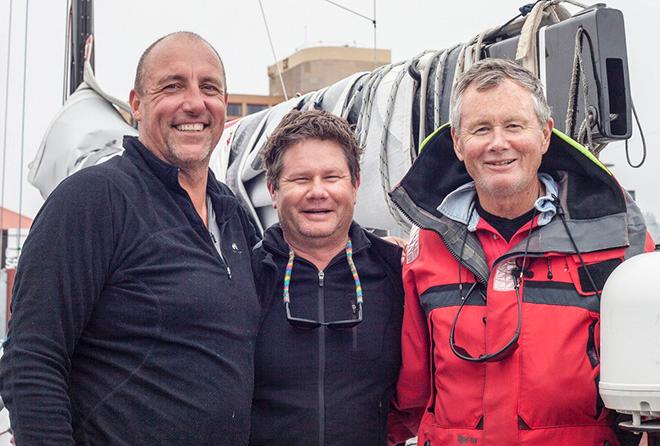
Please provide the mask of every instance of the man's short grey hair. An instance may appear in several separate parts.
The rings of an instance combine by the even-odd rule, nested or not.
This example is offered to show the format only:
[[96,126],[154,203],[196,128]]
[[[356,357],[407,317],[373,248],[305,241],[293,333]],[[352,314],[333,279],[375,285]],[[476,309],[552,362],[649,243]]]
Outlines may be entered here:
[[457,133],[460,129],[460,124],[462,100],[466,90],[473,84],[478,91],[487,90],[498,86],[505,80],[509,79],[526,89],[532,94],[534,108],[539,122],[543,127],[551,116],[551,110],[547,102],[540,80],[531,72],[514,61],[503,59],[488,58],[476,63],[460,76],[452,93],[450,109],[450,123]]
[[186,38],[193,42],[197,42],[208,46],[214,53],[217,57],[222,71],[222,79],[225,92],[227,91],[226,79],[226,75],[223,62],[217,50],[205,39],[196,33],[188,31],[176,31],[163,36],[152,43],[142,54],[139,60],[136,71],[134,83],[134,88],[137,93],[141,95],[144,94],[144,79],[146,71],[148,67],[148,59],[153,49],[163,41],[170,38]]

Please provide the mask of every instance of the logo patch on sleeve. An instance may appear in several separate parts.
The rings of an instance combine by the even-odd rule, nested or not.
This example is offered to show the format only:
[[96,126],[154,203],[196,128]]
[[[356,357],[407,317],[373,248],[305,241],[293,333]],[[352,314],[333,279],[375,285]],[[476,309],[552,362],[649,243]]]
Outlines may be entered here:
[[410,264],[418,257],[419,253],[419,234],[420,228],[414,225],[411,228],[409,239],[406,249],[406,264]]

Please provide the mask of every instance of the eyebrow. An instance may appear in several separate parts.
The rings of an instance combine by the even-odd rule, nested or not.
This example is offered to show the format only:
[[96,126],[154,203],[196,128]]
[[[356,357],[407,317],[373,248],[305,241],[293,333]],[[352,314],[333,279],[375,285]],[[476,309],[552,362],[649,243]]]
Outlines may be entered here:
[[180,75],[169,75],[162,78],[157,81],[157,85],[161,85],[172,81],[185,81],[184,77]]
[[[172,81],[176,81],[186,83],[187,81],[186,76],[176,74],[172,74],[162,78],[157,81],[157,85],[165,84]],[[211,82],[216,84],[220,86],[224,89],[223,83],[221,79],[211,76],[205,76],[200,78],[201,83],[207,82]]]

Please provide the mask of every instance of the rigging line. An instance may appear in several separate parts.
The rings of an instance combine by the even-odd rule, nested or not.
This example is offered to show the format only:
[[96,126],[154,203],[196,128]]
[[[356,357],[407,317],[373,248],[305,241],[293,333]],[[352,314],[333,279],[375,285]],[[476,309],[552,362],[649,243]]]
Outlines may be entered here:
[[631,107],[638,129],[639,129],[642,143],[642,159],[637,164],[633,164],[630,158],[629,148],[628,144],[630,139],[625,139],[625,148],[626,158],[628,163],[630,167],[634,168],[638,168],[642,166],[646,160],[647,152],[647,147],[645,138],[644,133],[633,102],[631,100]]
[[10,0],[9,6],[8,33],[7,50],[6,77],[5,100],[3,135],[2,173],[1,176],[0,199],[0,231],[3,231],[4,217],[5,212],[4,209],[5,187],[6,164],[7,142],[7,131],[8,117],[9,91],[11,51],[12,19],[13,0]]
[[65,21],[66,27],[64,58],[64,64],[62,101],[62,105],[64,105],[69,96],[69,86],[70,82],[69,75],[71,47],[72,31],[72,24],[73,20],[72,13],[72,0],[67,0],[67,4]]
[[18,220],[17,245],[19,256],[21,248],[22,218],[23,190],[24,152],[25,152],[24,143],[25,128],[26,90],[27,60],[28,29],[29,19],[29,0],[26,0],[25,7],[25,22],[24,45],[23,76],[22,107],[21,132],[20,147],[21,147],[19,171],[20,172],[19,176],[20,180],[19,187],[19,201]]
[[[376,23],[375,16],[372,18],[355,11],[347,7],[335,2],[331,0],[323,0],[326,2],[345,10],[353,14],[361,17],[372,22],[375,27]],[[374,10],[375,8],[375,1],[374,3]]]
[[377,65],[377,35],[376,14],[376,0],[373,0],[373,21],[372,19],[373,27],[374,49],[374,69]]
[[281,69],[280,64],[276,55],[270,31],[262,3],[262,0],[259,0],[259,4],[262,16],[265,26],[271,50],[277,71],[283,93],[285,100],[289,100],[287,93],[284,83]]
[[378,67],[377,66],[377,32],[376,9],[376,0],[373,0],[373,17],[369,17],[336,2],[331,0],[323,0],[326,2],[350,13],[365,19],[371,22],[373,26],[374,52],[374,68]]

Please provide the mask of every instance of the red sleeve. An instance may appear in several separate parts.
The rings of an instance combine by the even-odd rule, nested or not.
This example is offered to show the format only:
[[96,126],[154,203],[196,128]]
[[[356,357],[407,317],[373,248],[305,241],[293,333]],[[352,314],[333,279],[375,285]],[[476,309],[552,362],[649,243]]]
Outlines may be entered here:
[[653,252],[655,249],[655,243],[652,237],[648,231],[646,234],[646,238],[645,243],[644,252]]
[[402,364],[393,401],[388,420],[388,444],[392,445],[404,442],[408,439],[415,436],[430,395],[430,379],[428,326],[425,314],[421,307],[415,277],[415,260],[419,253],[418,232],[414,229],[404,257],[403,274],[403,281],[405,294],[402,330]]

